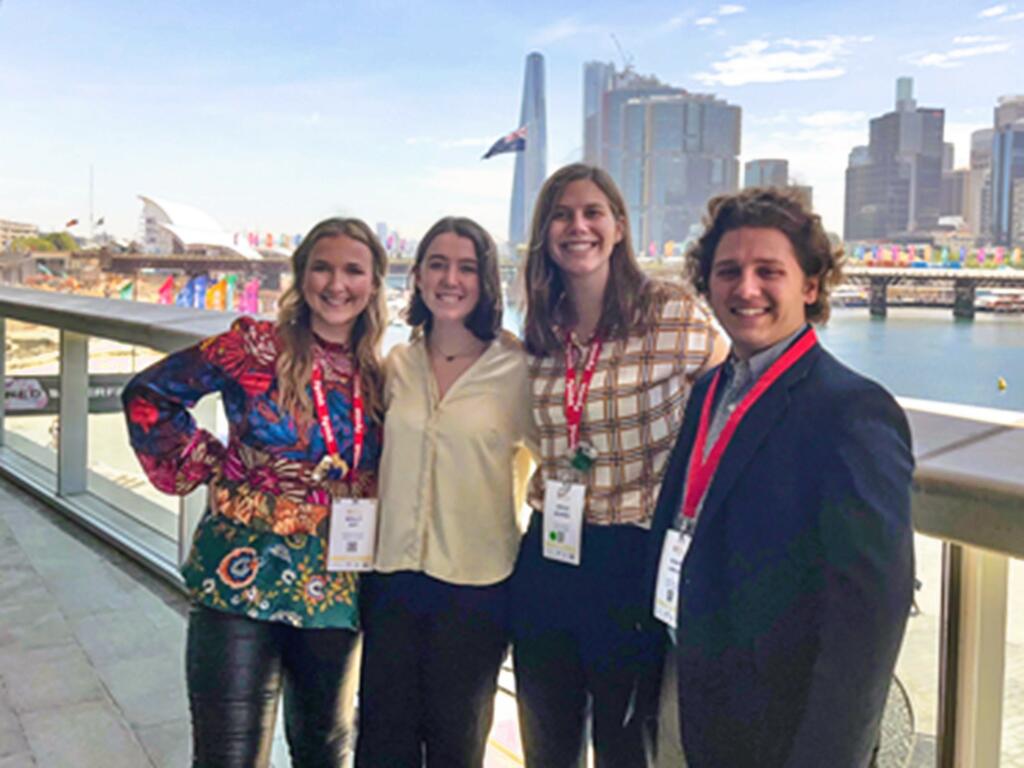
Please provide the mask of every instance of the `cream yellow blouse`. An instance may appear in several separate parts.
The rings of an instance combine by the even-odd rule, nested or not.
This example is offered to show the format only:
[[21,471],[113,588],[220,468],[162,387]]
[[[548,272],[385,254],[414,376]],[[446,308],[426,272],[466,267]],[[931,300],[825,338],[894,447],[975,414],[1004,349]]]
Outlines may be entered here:
[[379,472],[380,515],[376,570],[385,573],[411,569],[450,583],[464,585],[490,585],[505,579],[512,571],[522,532],[521,510],[532,456],[537,454],[538,438],[533,416],[526,356],[519,342],[509,334],[501,334],[440,399],[423,338],[393,348],[386,361],[384,446]]

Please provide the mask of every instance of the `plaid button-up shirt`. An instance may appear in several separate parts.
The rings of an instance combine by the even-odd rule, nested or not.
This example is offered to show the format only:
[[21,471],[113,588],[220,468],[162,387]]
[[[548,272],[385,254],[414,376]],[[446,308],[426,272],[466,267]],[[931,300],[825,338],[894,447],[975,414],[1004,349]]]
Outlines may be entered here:
[[[674,285],[663,301],[658,322],[648,330],[619,339],[605,341],[598,360],[582,418],[580,440],[596,449],[597,457],[585,476],[588,489],[585,519],[590,524],[626,524],[649,528],[668,456],[674,444],[694,378],[711,355],[717,331],[703,305]],[[565,377],[564,354],[529,358],[534,413],[540,433],[541,463],[530,484],[528,503],[534,510],[543,510],[544,480],[560,478],[569,469],[568,438],[564,407]],[[576,348],[573,363],[578,368],[586,354],[586,347]]]

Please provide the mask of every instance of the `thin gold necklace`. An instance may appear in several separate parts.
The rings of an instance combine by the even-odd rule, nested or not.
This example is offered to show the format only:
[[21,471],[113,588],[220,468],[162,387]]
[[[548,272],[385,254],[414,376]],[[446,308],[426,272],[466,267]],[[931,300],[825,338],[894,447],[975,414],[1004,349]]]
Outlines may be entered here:
[[434,348],[433,343],[428,341],[428,348],[432,355],[442,357],[446,362],[450,363],[460,358],[467,358],[479,355],[482,351],[481,349],[477,349],[463,352],[458,352],[451,354],[447,354],[439,349]]

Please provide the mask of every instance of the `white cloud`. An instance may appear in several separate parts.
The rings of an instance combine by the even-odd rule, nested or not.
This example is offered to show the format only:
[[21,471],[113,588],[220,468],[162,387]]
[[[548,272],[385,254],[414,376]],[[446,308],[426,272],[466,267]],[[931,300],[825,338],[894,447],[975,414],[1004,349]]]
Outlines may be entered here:
[[687,17],[682,14],[675,16],[671,18],[666,22],[664,26],[668,29],[675,29],[680,27],[685,24]]
[[1019,12],[1003,17],[1001,21],[1017,21],[1024,20],[1024,12]]
[[991,42],[978,45],[974,45],[943,52],[922,53],[909,56],[907,60],[914,64],[924,67],[951,68],[962,66],[962,59],[1005,52],[1012,47],[1010,42],[1003,42]]
[[717,13],[721,16],[733,15],[742,13],[746,11],[746,6],[735,4],[724,4],[719,6]]
[[826,110],[798,116],[797,120],[802,125],[817,128],[834,128],[848,126],[852,124],[858,124],[863,126],[867,124],[867,118],[866,113],[859,111]]
[[842,76],[845,72],[839,60],[847,54],[851,43],[858,42],[868,42],[870,38],[834,36],[824,38],[802,40],[786,38],[772,42],[765,40],[753,40],[726,50],[724,59],[710,65],[713,71],[696,73],[695,78],[706,85],[736,86],[751,83],[766,83],[828,79]]
[[530,45],[546,45],[573,37],[593,31],[595,27],[580,24],[576,17],[566,17],[543,27],[532,34],[529,39]]
[[1000,38],[996,36],[984,35],[968,35],[964,36],[958,36],[953,38],[953,43],[956,45],[968,45],[1000,41]]
[[1009,6],[1006,4],[997,4],[981,11],[978,15],[979,18],[992,18],[1000,16],[1004,14],[1009,10]]
[[697,26],[709,26],[717,24],[718,20],[714,17],[708,16],[707,16],[696,19],[694,23]]

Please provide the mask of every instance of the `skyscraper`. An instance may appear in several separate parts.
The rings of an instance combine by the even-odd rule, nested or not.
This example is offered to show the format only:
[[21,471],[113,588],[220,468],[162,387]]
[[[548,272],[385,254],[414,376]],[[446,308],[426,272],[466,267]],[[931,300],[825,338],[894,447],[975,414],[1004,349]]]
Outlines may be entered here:
[[517,247],[528,242],[535,201],[547,174],[546,133],[546,108],[544,62],[543,55],[531,52],[526,59],[520,122],[519,127],[526,127],[526,140],[525,149],[516,155],[510,213],[509,242],[514,254]]
[[1024,96],[1017,95],[1000,97],[994,111],[994,123],[991,154],[990,185],[991,237],[994,242],[1001,245],[1014,245],[1015,233],[1019,228],[1019,223],[1015,221],[1015,210],[1014,199],[1017,180],[1024,178]]
[[789,184],[789,170],[788,161],[784,159],[754,159],[744,164],[744,187],[755,187],[759,186],[784,187]]
[[869,142],[866,157],[855,149],[852,153],[846,175],[846,215],[843,236],[848,240],[894,238],[910,236],[934,228],[938,221],[942,181],[944,110],[917,107],[913,95],[911,77],[897,80],[896,109],[870,121]]
[[966,199],[966,208],[964,217],[971,232],[975,238],[988,237],[991,230],[991,188],[990,177],[991,171],[993,130],[989,128],[972,132],[969,168],[968,189]]
[[660,253],[667,241],[684,242],[698,224],[709,196],[738,189],[741,109],[707,94],[694,94],[662,83],[653,77],[637,75],[630,67],[618,73],[612,64],[589,62],[584,67],[584,159],[607,170],[622,189],[631,218],[634,240],[641,251]]

